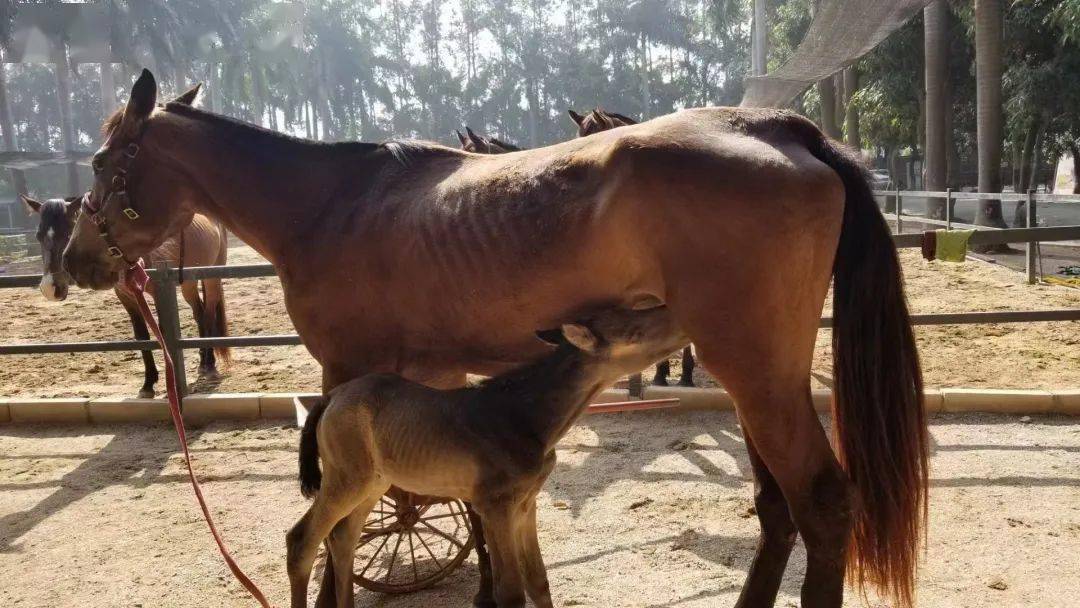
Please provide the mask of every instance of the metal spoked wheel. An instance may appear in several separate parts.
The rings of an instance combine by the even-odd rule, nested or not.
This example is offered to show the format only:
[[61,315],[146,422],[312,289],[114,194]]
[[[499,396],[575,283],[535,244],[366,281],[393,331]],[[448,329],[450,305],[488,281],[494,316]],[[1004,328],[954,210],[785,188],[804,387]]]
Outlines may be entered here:
[[447,576],[466,559],[473,547],[474,540],[471,525],[463,502],[453,499],[417,496],[392,488],[372,510],[357,548],[354,566],[355,583],[371,591],[394,594],[412,592],[429,587]]

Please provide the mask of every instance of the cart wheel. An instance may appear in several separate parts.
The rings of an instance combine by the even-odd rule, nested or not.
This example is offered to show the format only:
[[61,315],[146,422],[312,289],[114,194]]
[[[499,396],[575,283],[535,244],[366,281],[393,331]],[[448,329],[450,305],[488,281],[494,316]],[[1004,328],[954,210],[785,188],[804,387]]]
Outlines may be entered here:
[[355,555],[354,576],[356,584],[371,591],[392,594],[407,593],[430,587],[447,576],[466,559],[473,547],[474,541],[470,522],[464,504],[458,500],[412,496],[399,490],[393,489],[383,497],[370,514]]

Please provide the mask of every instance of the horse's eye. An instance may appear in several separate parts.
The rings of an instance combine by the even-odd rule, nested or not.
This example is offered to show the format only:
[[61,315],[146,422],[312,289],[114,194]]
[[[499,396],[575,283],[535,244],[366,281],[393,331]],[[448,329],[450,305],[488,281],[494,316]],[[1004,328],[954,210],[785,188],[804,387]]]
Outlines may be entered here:
[[104,168],[104,164],[101,158],[94,158],[92,162],[92,168],[95,173],[101,173]]

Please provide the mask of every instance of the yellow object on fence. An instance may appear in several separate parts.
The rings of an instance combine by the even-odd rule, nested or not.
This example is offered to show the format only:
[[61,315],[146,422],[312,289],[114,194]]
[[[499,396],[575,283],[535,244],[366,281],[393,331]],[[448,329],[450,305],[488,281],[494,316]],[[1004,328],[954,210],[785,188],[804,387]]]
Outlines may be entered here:
[[966,261],[967,245],[970,237],[974,234],[975,230],[936,230],[936,247],[935,256],[938,261],[959,262]]
[[1076,288],[1080,288],[1080,277],[1072,278],[1074,277],[1067,277],[1069,278],[1047,275],[1043,275],[1042,280],[1046,283],[1068,287]]

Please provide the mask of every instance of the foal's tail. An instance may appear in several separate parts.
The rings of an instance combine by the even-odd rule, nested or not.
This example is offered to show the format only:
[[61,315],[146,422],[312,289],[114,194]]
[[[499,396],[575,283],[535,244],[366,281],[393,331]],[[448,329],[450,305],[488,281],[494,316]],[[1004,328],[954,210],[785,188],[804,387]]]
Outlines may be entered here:
[[310,408],[301,433],[299,451],[299,475],[301,494],[308,499],[314,497],[321,485],[322,475],[319,465],[319,459],[317,429],[320,420],[329,402],[329,398],[322,396]]
[[810,152],[837,172],[847,190],[842,229],[834,265],[834,291],[832,343],[835,379],[833,392],[834,438],[840,460],[857,491],[852,542],[848,560],[849,575],[860,587],[868,583],[901,606],[911,606],[922,534],[926,522],[928,459],[921,370],[903,288],[901,266],[886,223],[875,202],[862,163],[839,146],[821,135]]

